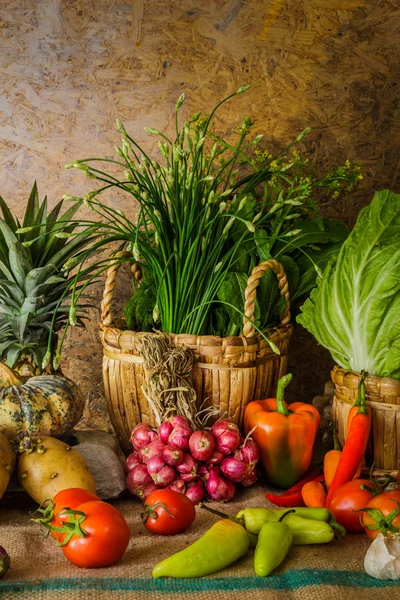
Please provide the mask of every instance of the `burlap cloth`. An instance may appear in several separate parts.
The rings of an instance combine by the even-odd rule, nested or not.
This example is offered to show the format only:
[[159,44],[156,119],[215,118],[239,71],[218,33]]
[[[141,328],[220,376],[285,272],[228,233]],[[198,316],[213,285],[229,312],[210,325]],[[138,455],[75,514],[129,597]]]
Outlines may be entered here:
[[[151,580],[151,569],[157,562],[193,542],[209,528],[217,518],[198,507],[196,521],[186,533],[174,536],[154,536],[146,531],[140,521],[138,500],[132,497],[113,502],[126,517],[132,536],[128,550],[119,564],[105,569],[90,570],[80,569],[70,564],[51,538],[44,538],[40,527],[29,521],[29,511],[37,507],[29,503],[25,494],[3,497],[0,505],[1,543],[11,555],[11,568],[0,582],[0,595],[2,599],[29,600],[99,600],[136,598],[146,600],[175,598],[188,600],[194,598],[201,600],[229,599],[296,600],[354,600],[374,598],[400,598],[400,587],[394,582],[380,582],[366,575],[363,568],[363,559],[368,546],[366,535],[350,535],[344,540],[321,546],[293,547],[283,564],[269,577],[260,579],[253,575],[253,552],[227,569],[207,578]],[[257,485],[238,494],[234,501],[219,507],[234,514],[243,507],[269,506],[264,496],[265,486]]]

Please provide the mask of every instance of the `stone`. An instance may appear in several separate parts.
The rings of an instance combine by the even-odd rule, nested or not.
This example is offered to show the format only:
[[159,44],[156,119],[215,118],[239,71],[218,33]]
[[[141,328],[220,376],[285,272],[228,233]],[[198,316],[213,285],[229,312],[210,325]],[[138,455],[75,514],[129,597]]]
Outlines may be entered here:
[[118,444],[111,435],[104,431],[84,430],[74,430],[70,433],[62,437],[63,441],[69,444],[83,456],[96,482],[97,495],[103,500],[114,499],[123,494],[126,488],[125,481],[126,477],[123,464],[124,462]]
[[334,383],[331,381],[327,381],[324,388],[324,395],[328,396],[332,396],[334,395],[335,387]]
[[323,396],[320,395],[313,398],[312,402],[313,406],[321,413],[327,405],[328,405],[330,401],[330,397],[325,395]]

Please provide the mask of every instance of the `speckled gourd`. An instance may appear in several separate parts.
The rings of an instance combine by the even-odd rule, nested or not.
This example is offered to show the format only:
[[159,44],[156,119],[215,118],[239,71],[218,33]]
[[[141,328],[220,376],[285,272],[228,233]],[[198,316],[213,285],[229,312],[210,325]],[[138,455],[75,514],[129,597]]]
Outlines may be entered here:
[[81,418],[84,406],[84,397],[78,386],[68,378],[58,375],[47,375],[31,377],[24,382],[11,368],[0,362],[0,430],[10,439],[27,432],[32,436],[59,436],[71,430]]
[[17,467],[17,476],[20,483],[32,498],[40,504],[51,499],[62,490],[72,488],[82,488],[96,494],[96,487],[94,479],[83,457],[80,453],[61,441],[51,437],[46,436],[37,438],[23,437],[17,451],[19,455]]
[[13,470],[15,466],[16,460],[16,456],[13,448],[7,438],[4,434],[0,432],[0,498],[2,497],[7,487]]

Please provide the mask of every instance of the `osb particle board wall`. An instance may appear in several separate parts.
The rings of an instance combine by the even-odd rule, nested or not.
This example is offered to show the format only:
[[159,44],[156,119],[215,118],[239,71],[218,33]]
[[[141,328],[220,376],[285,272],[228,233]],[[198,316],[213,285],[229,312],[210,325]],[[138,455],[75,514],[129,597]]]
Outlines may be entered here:
[[[258,129],[275,145],[284,145],[306,127],[313,127],[307,141],[321,170],[345,159],[362,162],[364,173],[362,184],[351,196],[323,204],[324,213],[352,224],[360,207],[369,201],[374,189],[399,188],[396,182],[400,161],[398,126],[399,122],[400,40],[400,8],[398,0],[138,0],[129,3],[105,0],[2,0],[0,7],[0,107],[1,115],[0,160],[2,171],[0,192],[18,215],[34,178],[54,203],[65,192],[80,195],[91,188],[79,173],[62,169],[64,164],[76,158],[113,155],[113,146],[119,139],[114,126],[117,116],[138,141],[150,144],[143,129],[145,125],[168,131],[176,98],[184,91],[187,97],[186,112],[207,111],[216,101],[248,81],[253,88],[220,111],[220,129],[222,133],[251,113]],[[101,351],[95,324],[85,332],[74,332],[65,361],[66,371],[81,383],[96,409],[101,392]],[[298,376],[295,396],[310,400],[328,378],[331,361],[304,332],[297,331],[292,348],[291,368]],[[130,213],[133,209],[125,197],[110,198]],[[93,293],[98,300],[100,289]]]

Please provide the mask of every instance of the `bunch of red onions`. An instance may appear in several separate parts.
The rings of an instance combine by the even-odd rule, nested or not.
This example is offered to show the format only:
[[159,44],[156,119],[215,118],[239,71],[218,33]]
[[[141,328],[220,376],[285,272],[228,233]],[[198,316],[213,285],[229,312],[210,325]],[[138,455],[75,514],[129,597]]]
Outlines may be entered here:
[[200,430],[193,432],[186,418],[181,416],[174,416],[161,424],[157,432],[147,424],[141,423],[134,428],[131,439],[134,450],[126,459],[127,488],[134,494],[143,499],[156,489],[167,488],[183,493],[191,499],[195,504],[203,500],[204,496],[213,501],[226,502],[234,497],[236,483],[247,488],[257,480],[256,467],[259,457],[257,444],[250,438],[243,439],[236,424],[226,419],[217,421],[210,430]]

